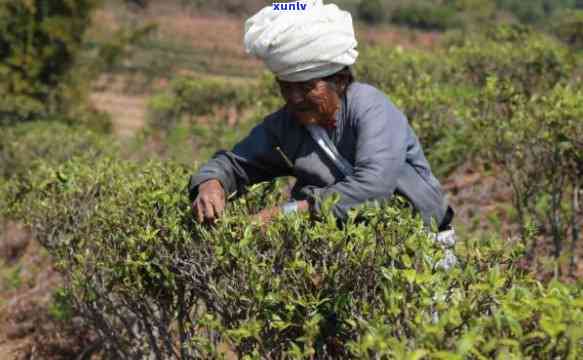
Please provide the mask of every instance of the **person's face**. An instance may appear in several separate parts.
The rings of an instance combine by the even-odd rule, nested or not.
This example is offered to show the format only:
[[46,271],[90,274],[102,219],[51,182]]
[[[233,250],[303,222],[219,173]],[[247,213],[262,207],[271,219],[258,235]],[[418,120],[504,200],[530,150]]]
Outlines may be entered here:
[[302,82],[290,82],[278,80],[282,96],[286,102],[286,107],[302,125],[317,124],[326,127],[331,127],[335,126],[335,115],[340,107],[340,100],[337,86],[330,82],[322,79],[315,79]]

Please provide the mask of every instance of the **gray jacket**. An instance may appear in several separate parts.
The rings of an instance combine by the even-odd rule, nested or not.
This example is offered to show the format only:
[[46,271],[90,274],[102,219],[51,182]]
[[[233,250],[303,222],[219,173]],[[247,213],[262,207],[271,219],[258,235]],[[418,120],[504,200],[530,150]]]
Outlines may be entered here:
[[[196,197],[199,184],[210,179],[219,179],[227,194],[240,192],[248,185],[272,179],[279,176],[295,176],[297,181],[291,193],[295,200],[308,199],[312,201],[315,211],[319,213],[321,202],[331,194],[338,193],[341,199],[333,208],[334,215],[343,221],[347,216],[348,210],[370,201],[386,200],[396,193],[408,199],[421,214],[425,223],[429,224],[434,220],[438,225],[442,222],[448,208],[439,182],[432,173],[421,146],[406,118],[381,91],[369,85],[356,82],[348,87],[337,115],[337,127],[327,132],[341,155],[354,166],[354,175],[345,177],[312,139],[307,130],[295,121],[287,110],[283,108],[268,116],[245,138],[230,151],[220,151],[191,178],[189,187],[192,200]],[[278,145],[293,165],[293,169],[275,149]]]

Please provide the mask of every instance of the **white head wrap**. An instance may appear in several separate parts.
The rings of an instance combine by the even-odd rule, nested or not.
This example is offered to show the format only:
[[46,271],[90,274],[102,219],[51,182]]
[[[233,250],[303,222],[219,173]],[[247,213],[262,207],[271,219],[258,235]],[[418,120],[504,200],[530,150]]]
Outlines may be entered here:
[[323,77],[334,74],[346,66],[353,65],[359,53],[355,49],[357,43],[350,13],[340,10],[336,5],[330,4],[324,5],[321,0],[295,1],[296,6],[300,5],[305,6],[305,10],[277,10],[272,6],[265,7],[255,15],[246,21],[244,42],[247,53],[254,55],[263,60],[268,68],[281,80],[297,82]]

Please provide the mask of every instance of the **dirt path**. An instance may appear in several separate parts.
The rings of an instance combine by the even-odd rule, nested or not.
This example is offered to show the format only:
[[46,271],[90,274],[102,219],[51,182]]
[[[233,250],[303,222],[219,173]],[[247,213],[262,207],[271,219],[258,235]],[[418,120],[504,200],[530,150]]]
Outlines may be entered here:
[[16,341],[12,341],[10,342],[0,343],[0,359],[6,359],[4,360],[13,359],[17,356],[18,350],[18,349],[22,347],[24,343],[23,341],[20,342]]

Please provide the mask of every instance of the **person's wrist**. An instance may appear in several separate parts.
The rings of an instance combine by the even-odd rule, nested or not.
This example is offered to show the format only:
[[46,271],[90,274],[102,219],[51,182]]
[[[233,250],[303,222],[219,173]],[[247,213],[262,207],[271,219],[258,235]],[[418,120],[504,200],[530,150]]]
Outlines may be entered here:
[[299,204],[297,201],[293,201],[282,205],[283,206],[280,206],[281,213],[284,215],[288,215],[293,213],[298,212],[299,208]]
[[304,211],[310,211],[311,206],[309,202],[306,200],[301,200],[299,201],[298,202],[298,210],[303,212]]
[[221,183],[218,179],[210,179],[205,181],[200,184],[201,187],[223,187]]
[[299,212],[309,211],[310,209],[310,205],[308,201],[304,200],[299,200],[301,201],[292,201],[285,204],[279,207],[279,209],[283,215],[287,215],[292,213]]
[[199,186],[199,192],[217,192],[225,194],[224,193],[225,191],[220,181],[216,179],[211,179],[204,182],[202,182]]

